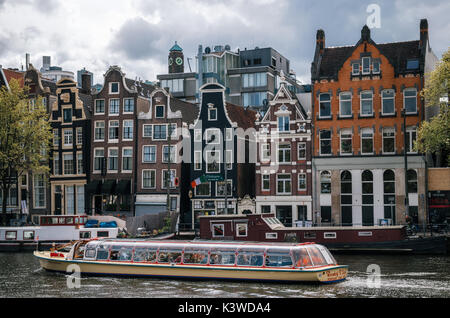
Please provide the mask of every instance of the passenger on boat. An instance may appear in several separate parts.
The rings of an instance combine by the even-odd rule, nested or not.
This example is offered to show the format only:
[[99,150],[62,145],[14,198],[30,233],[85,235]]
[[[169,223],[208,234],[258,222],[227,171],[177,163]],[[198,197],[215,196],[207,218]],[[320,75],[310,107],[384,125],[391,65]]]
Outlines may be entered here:
[[294,252],[298,255],[295,255],[297,260],[296,267],[303,267],[310,266],[311,264],[310,258],[308,254],[306,249],[300,249]]

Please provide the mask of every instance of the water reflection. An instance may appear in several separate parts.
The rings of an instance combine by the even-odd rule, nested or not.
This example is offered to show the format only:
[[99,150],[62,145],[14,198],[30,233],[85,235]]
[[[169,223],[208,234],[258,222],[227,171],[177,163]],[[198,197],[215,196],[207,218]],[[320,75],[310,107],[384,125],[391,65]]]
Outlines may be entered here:
[[[144,297],[163,297],[167,298],[182,297],[242,298],[253,297],[274,297],[317,298],[330,297],[334,298],[351,297],[450,297],[450,256],[411,256],[335,255],[338,263],[349,265],[349,272],[347,280],[341,283],[330,285],[273,284],[240,282],[196,281],[132,278],[98,277],[81,277],[81,289],[68,289],[66,281],[67,275],[47,272],[41,269],[37,260],[29,253],[0,253],[0,297],[131,297],[135,298]],[[367,267],[373,263],[380,267],[379,280],[379,288],[371,288],[371,277],[367,272]]]

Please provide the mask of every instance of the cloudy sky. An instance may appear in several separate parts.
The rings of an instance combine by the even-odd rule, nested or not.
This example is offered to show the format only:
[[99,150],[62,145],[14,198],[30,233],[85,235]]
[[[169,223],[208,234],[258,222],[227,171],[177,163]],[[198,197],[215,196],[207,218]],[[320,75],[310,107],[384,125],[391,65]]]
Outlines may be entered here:
[[177,41],[184,51],[185,57],[190,57],[194,63],[199,43],[204,47],[229,44],[233,50],[258,47],[272,47],[291,61],[291,67],[304,83],[309,83],[311,62],[313,57],[317,29],[324,29],[326,38],[326,46],[354,45],[359,39],[361,29],[376,12],[367,9],[372,3],[380,8],[379,28],[375,27],[371,30],[372,39],[378,43],[418,40],[420,18],[428,18],[431,47],[439,59],[450,45],[450,2],[446,0],[371,0],[367,1],[355,0],[324,1],[326,0],[123,0],[0,0],[0,63],[3,67],[20,68],[25,62],[25,53],[31,53],[31,61],[36,68],[42,67],[42,55],[51,55],[53,64],[75,72],[84,67],[94,73],[96,82],[103,83],[103,75],[110,65],[120,65],[128,77],[155,80],[157,74],[167,73],[167,57],[169,48]]

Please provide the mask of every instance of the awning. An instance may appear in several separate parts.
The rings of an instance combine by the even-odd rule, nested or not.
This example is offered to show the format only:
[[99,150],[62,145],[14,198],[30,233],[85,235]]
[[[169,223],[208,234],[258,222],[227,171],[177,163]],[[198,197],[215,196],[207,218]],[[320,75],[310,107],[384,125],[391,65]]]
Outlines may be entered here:
[[104,194],[113,194],[114,191],[116,187],[116,181],[114,180],[105,180],[103,183],[101,190],[101,193]]
[[130,194],[131,192],[131,180],[120,180],[117,185],[116,190],[117,193],[120,194]]
[[86,193],[97,194],[101,193],[100,192],[101,182],[101,180],[93,180],[85,186]]

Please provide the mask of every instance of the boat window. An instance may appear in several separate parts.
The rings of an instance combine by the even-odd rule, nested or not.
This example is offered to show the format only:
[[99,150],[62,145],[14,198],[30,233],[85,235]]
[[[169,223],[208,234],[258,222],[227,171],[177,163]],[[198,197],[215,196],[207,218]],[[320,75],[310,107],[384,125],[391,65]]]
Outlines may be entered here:
[[157,248],[152,248],[136,247],[135,250],[134,255],[134,259],[133,257],[134,262],[152,262],[150,263],[156,262]]
[[73,223],[73,219],[74,218],[70,217],[66,219],[66,224],[68,224],[72,225],[74,222]]
[[275,249],[268,249],[266,253],[265,265],[271,267],[292,267],[293,265],[291,256],[289,252],[289,250]]
[[58,224],[58,218],[56,217],[51,218],[52,221],[51,224],[55,224],[54,225]]
[[311,257],[312,262],[314,266],[320,266],[327,265],[327,261],[326,260],[320,251],[317,247],[318,246],[308,246],[307,248],[309,253]]
[[90,239],[91,237],[91,232],[87,231],[80,231],[79,233],[80,239]]
[[85,249],[84,257],[85,259],[90,258],[88,259],[93,259],[95,258],[96,246],[97,245],[92,244],[88,244]]
[[17,231],[6,231],[5,235],[5,239],[8,240],[16,240],[17,238]]
[[61,217],[60,219],[59,217],[59,224],[65,224],[65,218]]
[[184,254],[183,263],[188,264],[207,264],[208,260],[208,250],[201,250],[197,248],[186,248],[184,252]]
[[107,231],[98,231],[97,233],[97,237],[107,237],[109,236],[109,232]]
[[211,251],[210,260],[210,264],[213,265],[234,265],[235,263],[235,250],[233,249],[219,249],[221,250],[217,250]]
[[328,265],[332,265],[337,264],[336,260],[334,258],[328,250],[327,248],[321,245],[317,245],[317,247],[321,252],[325,259]]
[[131,261],[133,248],[132,247],[118,246],[113,246],[111,249],[110,256],[110,260],[113,261]]
[[23,236],[24,240],[34,240],[35,232],[32,230],[28,231],[24,231],[23,233]]
[[307,248],[302,247],[294,250],[293,253],[295,264],[296,267],[305,267],[312,266],[312,263],[309,255],[306,249]]
[[182,249],[160,249],[158,259],[158,263],[177,263],[177,264],[181,263],[182,253]]
[[240,266],[261,266],[263,265],[264,255],[264,251],[259,249],[257,250],[252,250],[246,249],[244,250],[238,251],[237,265]]
[[107,245],[99,245],[99,247],[97,249],[97,260],[107,260],[109,255],[109,246]]

